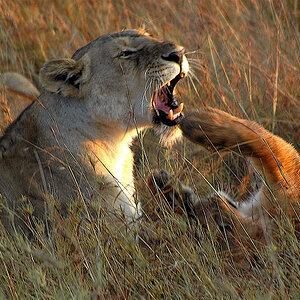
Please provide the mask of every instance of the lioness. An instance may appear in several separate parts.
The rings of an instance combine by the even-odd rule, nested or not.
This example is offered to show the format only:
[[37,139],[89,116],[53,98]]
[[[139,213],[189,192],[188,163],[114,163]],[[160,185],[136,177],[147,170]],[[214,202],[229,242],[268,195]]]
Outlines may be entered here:
[[169,126],[176,125],[181,118],[182,104],[178,105],[174,96],[174,88],[178,81],[188,74],[188,64],[183,48],[170,42],[156,40],[143,31],[130,30],[102,36],[76,51],[71,59],[67,58],[51,60],[40,70],[40,82],[44,89],[38,99],[26,108],[14,122],[9,126],[0,140],[0,193],[14,213],[14,222],[23,223],[18,207],[18,203],[30,202],[32,215],[40,218],[45,215],[46,203],[54,200],[64,209],[70,199],[77,199],[87,205],[99,199],[102,206],[114,215],[124,216],[128,222],[136,217],[138,213],[137,204],[134,199],[133,164],[133,155],[129,147],[133,138],[143,129],[159,122]]
[[153,193],[162,193],[169,206],[178,213],[187,215],[189,219],[195,220],[204,226],[210,226],[210,230],[217,227],[227,245],[237,261],[243,261],[243,249],[256,247],[265,242],[268,235],[274,227],[277,221],[287,222],[286,215],[294,222],[296,235],[300,240],[300,156],[292,146],[279,137],[271,133],[254,122],[237,118],[225,112],[211,108],[203,108],[189,113],[180,123],[180,127],[185,137],[211,151],[233,151],[249,158],[255,169],[260,172],[263,183],[259,191],[247,201],[238,203],[232,200],[223,192],[218,192],[201,199],[188,187],[177,181],[179,188],[175,189],[174,180],[166,171],[155,171],[147,180]]

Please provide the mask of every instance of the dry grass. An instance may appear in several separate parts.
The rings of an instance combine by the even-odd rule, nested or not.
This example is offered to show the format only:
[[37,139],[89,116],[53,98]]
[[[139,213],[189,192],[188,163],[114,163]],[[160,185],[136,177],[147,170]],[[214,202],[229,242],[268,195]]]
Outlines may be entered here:
[[[58,1],[0,0],[0,59],[1,71],[17,71],[33,79],[46,60],[64,56],[70,57],[77,48],[102,34],[129,28],[144,27],[155,36],[185,45],[193,74],[178,90],[188,107],[206,105],[218,107],[238,116],[255,120],[293,144],[300,150],[300,34],[300,2],[296,0],[234,0],[230,1],[220,0],[166,0],[162,1],[146,0],[133,1],[125,0],[62,0]],[[75,202],[71,208],[72,213],[68,219],[51,218],[49,222],[52,226],[51,235],[45,234],[47,228],[42,225],[36,227],[33,240],[28,241],[17,234],[14,242],[8,238],[4,230],[0,228],[0,298],[84,299],[89,298],[150,298],[233,299],[242,297],[248,299],[286,298],[300,299],[300,251],[299,244],[288,226],[281,226],[278,241],[271,243],[261,253],[261,265],[246,271],[238,268],[219,251],[214,235],[199,233],[202,239],[197,243],[189,233],[189,226],[179,217],[170,216],[163,221],[156,233],[161,239],[155,247],[145,251],[128,237],[120,237],[103,220],[95,219],[93,223],[79,219],[80,208]],[[234,156],[228,156],[223,159],[208,156],[185,142],[170,150],[162,149],[150,131],[144,137],[146,153],[141,153],[137,179],[141,198],[145,201],[152,201],[143,187],[143,181],[148,172],[149,167],[164,168],[177,175],[203,195],[211,190],[211,186],[222,187],[238,199],[243,199],[243,195],[252,192],[254,184],[245,161]],[[151,166],[145,165],[144,155],[148,155]]]

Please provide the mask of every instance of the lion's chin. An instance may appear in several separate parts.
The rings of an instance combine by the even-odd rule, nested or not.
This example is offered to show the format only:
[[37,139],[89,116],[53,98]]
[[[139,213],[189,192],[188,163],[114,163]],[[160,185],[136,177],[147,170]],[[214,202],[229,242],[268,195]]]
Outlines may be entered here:
[[165,147],[169,148],[173,146],[173,144],[174,144],[181,139],[182,135],[182,133],[178,125],[174,126],[170,126],[160,123],[162,124],[156,124],[154,127],[154,128],[156,132],[159,136],[159,141],[162,146]]

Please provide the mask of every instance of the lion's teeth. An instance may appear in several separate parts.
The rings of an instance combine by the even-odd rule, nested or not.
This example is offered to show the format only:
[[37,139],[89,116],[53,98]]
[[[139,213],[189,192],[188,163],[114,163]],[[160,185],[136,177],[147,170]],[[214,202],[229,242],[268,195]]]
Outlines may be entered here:
[[180,114],[182,112],[184,105],[182,102],[175,110],[174,108],[174,113],[176,114]]
[[171,81],[167,82],[167,86],[170,86],[170,82]]
[[179,117],[180,115],[180,113],[177,113],[173,115],[173,120]]
[[167,117],[169,120],[174,120],[173,111],[171,108],[170,110]]

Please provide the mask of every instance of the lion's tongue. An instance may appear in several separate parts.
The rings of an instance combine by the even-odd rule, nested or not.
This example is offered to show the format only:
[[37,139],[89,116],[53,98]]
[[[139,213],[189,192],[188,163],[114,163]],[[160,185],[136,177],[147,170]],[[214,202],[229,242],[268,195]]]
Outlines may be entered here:
[[183,103],[180,104],[177,108],[173,109],[165,103],[168,103],[168,99],[167,94],[164,88],[154,92],[153,103],[154,109],[155,109],[158,115],[159,115],[159,111],[160,111],[164,112],[169,120],[173,120],[180,116],[181,113],[183,109]]

